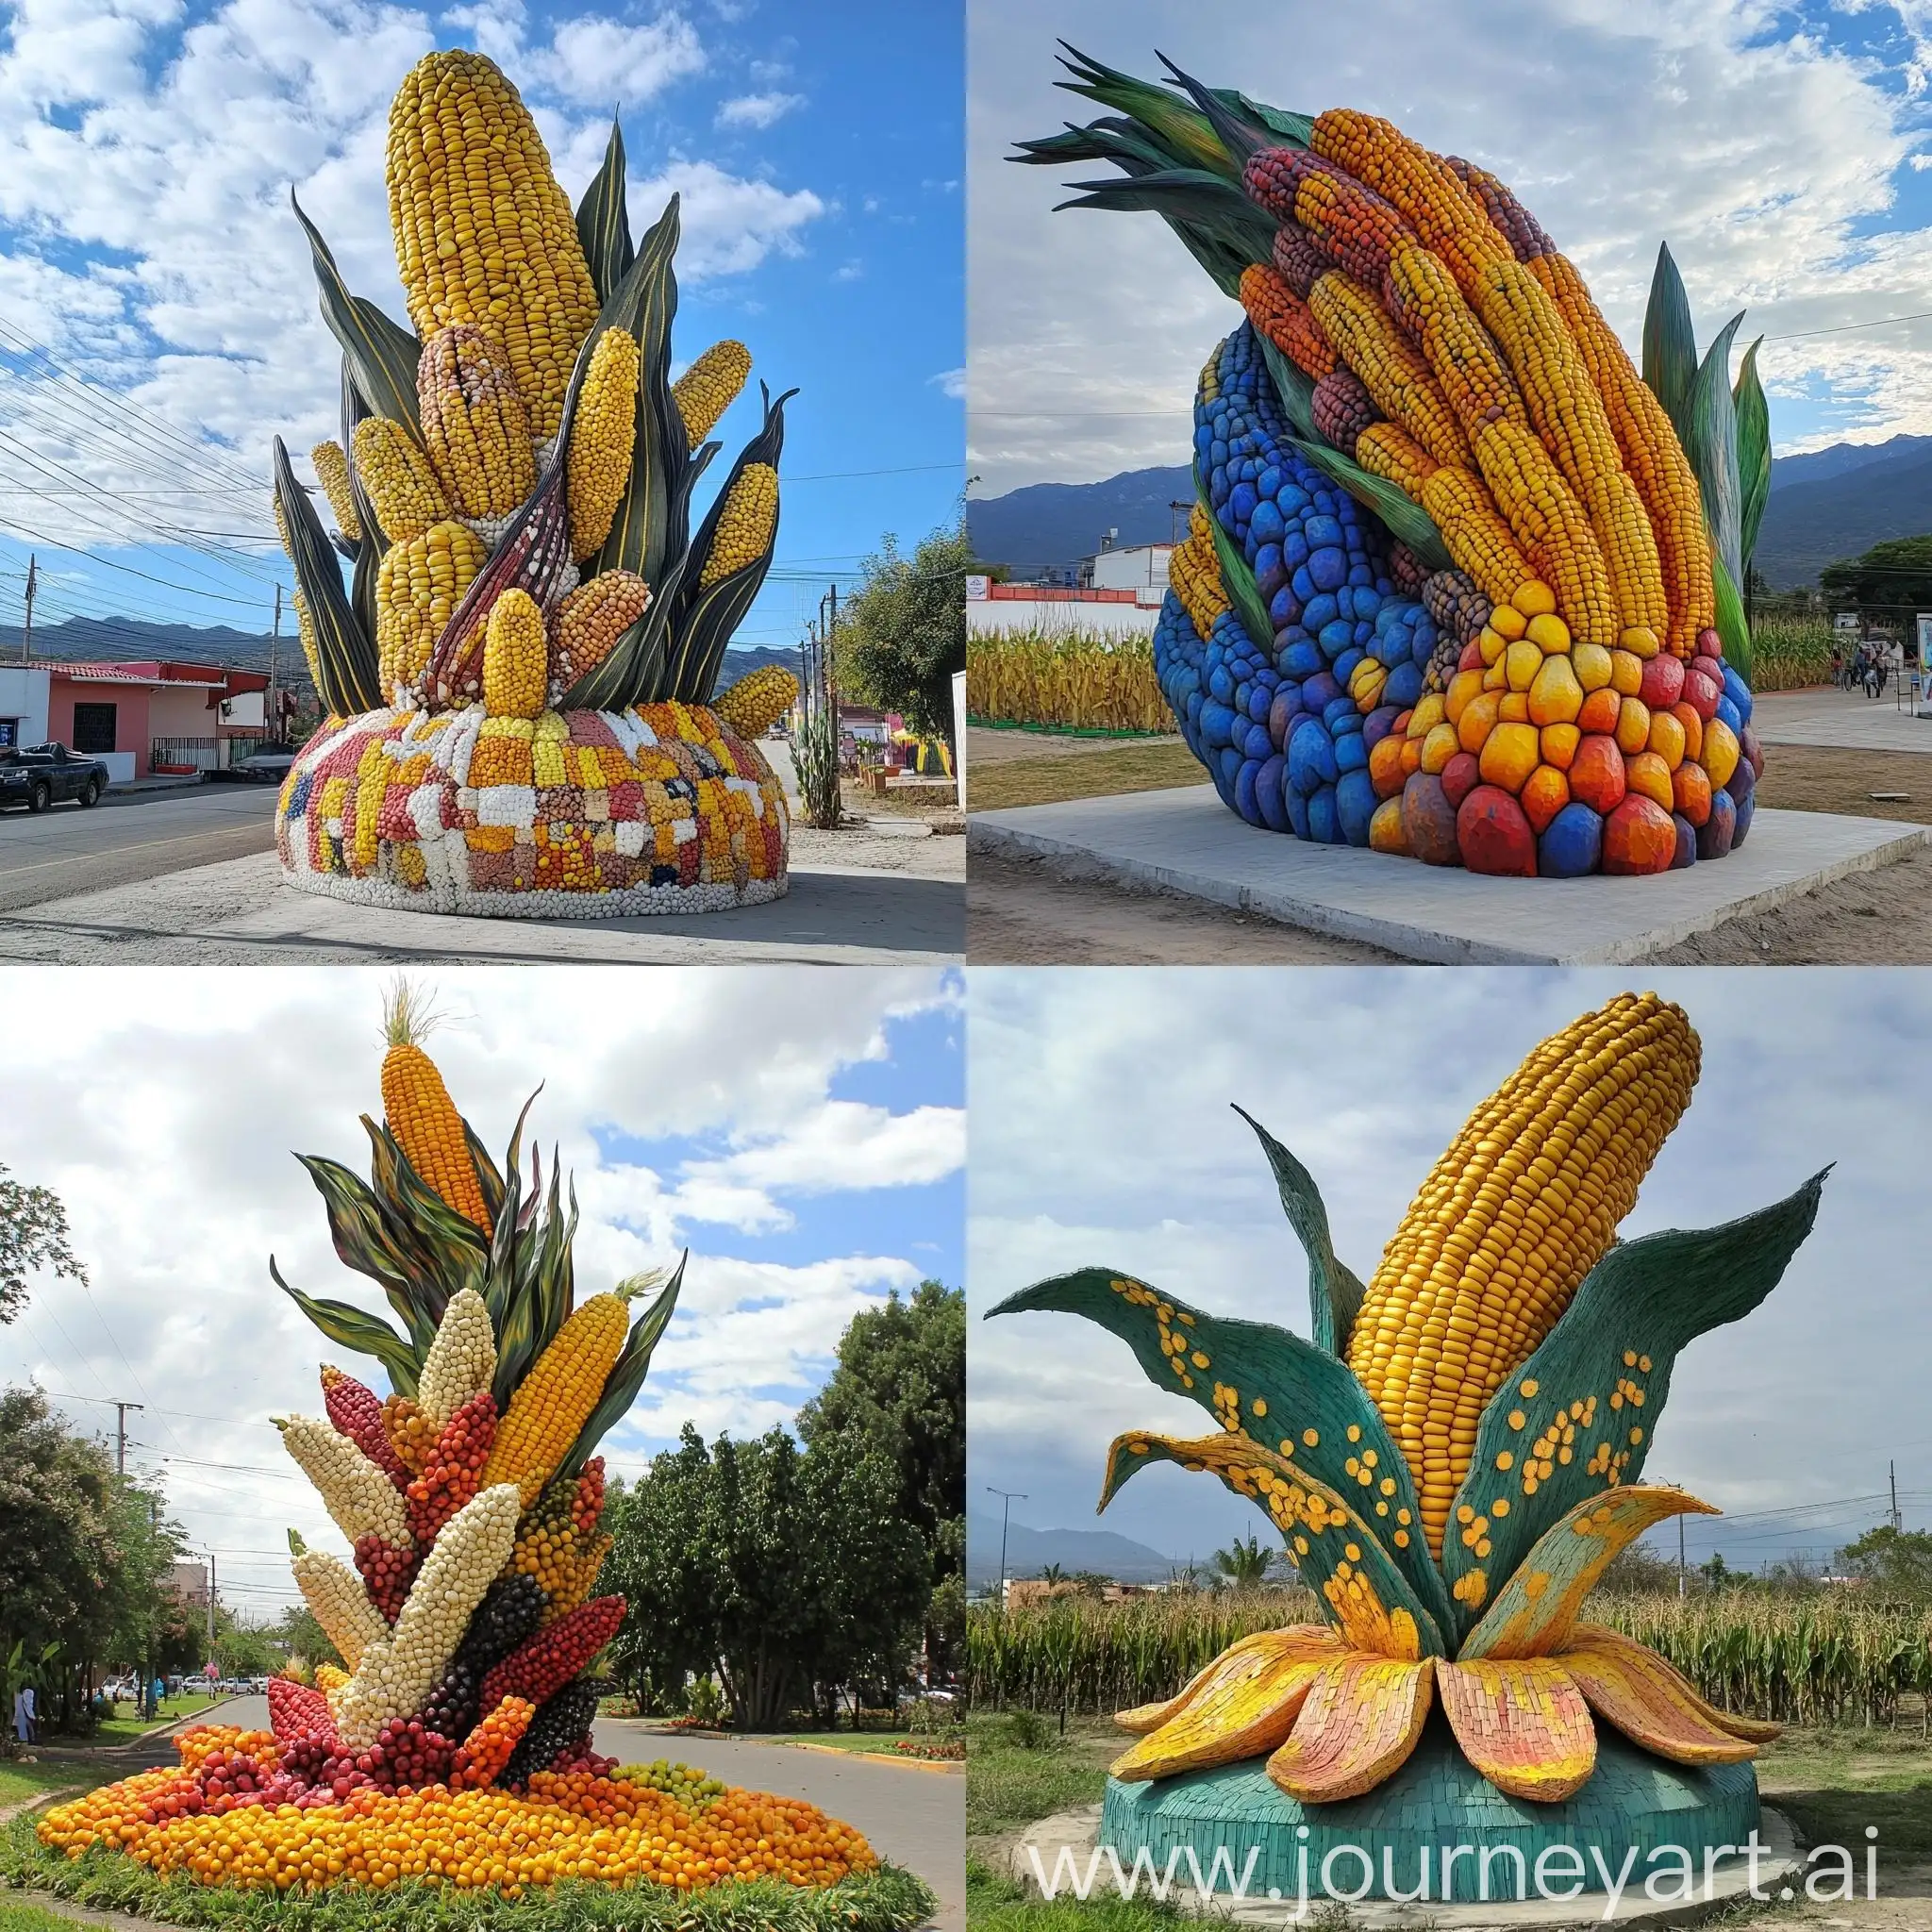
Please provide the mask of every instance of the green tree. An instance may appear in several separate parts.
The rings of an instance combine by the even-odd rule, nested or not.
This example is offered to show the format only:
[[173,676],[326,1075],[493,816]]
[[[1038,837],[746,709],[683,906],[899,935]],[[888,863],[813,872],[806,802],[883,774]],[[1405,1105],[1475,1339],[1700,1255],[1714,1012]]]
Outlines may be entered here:
[[930,1598],[930,1563],[917,1531],[900,1513],[897,1472],[875,1449],[855,1455],[843,1439],[803,1451],[782,1429],[744,1443],[722,1436],[708,1448],[688,1424],[676,1450],[661,1454],[613,1511],[613,1548],[604,1575],[629,1604],[614,1652],[617,1668],[646,1707],[676,1698],[688,1677],[713,1674],[723,1686],[738,1728],[780,1728],[792,1709],[810,1703],[830,1715],[839,1687],[866,1683],[895,1690]]
[[908,559],[900,553],[896,537],[885,536],[879,552],[864,560],[862,585],[841,612],[835,652],[842,688],[860,700],[903,713],[909,728],[919,736],[953,739],[952,677],[967,664],[964,579],[972,561],[961,519],[928,533]]
[[1874,1528],[1840,1552],[1840,1561],[1849,1574],[1858,1577],[1888,1596],[1922,1602],[1932,1598],[1932,1532],[1900,1530],[1888,1524]]
[[1255,1589],[1265,1583],[1278,1553],[1262,1546],[1257,1534],[1244,1539],[1236,1538],[1229,1549],[1217,1549],[1213,1556],[1217,1572],[1227,1587],[1233,1589]]
[[962,1654],[965,1533],[965,1310],[962,1291],[927,1279],[905,1301],[893,1291],[883,1305],[855,1316],[840,1341],[836,1369],[823,1390],[799,1412],[798,1434],[813,1451],[881,1454],[897,1473],[898,1507],[925,1545],[934,1588],[924,1630],[929,1662],[936,1670],[950,1670]]
[[16,1181],[5,1164],[0,1162],[0,1324],[9,1323],[26,1303],[28,1272],[44,1268],[58,1276],[85,1284],[88,1278],[84,1265],[73,1254],[64,1205],[51,1190]]
[[1882,541],[1856,558],[1830,563],[1819,575],[1827,601],[1837,608],[1854,604],[1861,610],[1893,617],[1918,610],[1932,609],[1932,534]]
[[319,1663],[328,1663],[342,1668],[345,1662],[338,1650],[306,1605],[296,1605],[284,1612],[274,1634],[286,1657],[302,1657],[312,1667]]

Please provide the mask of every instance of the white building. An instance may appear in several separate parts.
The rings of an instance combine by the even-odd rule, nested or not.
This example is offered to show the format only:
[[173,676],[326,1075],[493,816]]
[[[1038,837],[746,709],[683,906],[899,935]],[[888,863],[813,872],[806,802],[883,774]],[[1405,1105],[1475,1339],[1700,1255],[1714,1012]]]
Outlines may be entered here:
[[1132,588],[1068,590],[1038,585],[996,584],[982,576],[969,575],[965,581],[968,638],[1035,632],[1048,639],[1099,636],[1104,639],[1152,638],[1166,591],[1164,561],[1160,583]]
[[1119,548],[1106,547],[1091,558],[1083,573],[1083,580],[1090,580],[1091,589],[1138,591],[1151,589],[1165,592],[1169,579],[1169,565],[1174,546],[1165,542]]

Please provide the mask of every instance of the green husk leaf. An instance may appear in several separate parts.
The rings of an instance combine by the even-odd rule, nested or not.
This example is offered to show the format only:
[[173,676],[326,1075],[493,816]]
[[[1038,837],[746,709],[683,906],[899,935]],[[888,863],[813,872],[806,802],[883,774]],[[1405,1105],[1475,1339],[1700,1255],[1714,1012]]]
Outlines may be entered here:
[[422,1359],[385,1321],[343,1302],[311,1297],[287,1284],[272,1256],[269,1264],[272,1278],[296,1304],[315,1326],[334,1343],[380,1361],[396,1394],[414,1396]]
[[375,708],[382,702],[375,650],[344,590],[340,563],[306,491],[296,481],[282,439],[274,440],[274,485],[288,532],[291,565],[313,627],[321,677],[319,696],[330,714],[345,717]]
[[1257,329],[1254,333],[1284,411],[1304,440],[1322,441],[1315,425],[1312,406],[1313,381]]
[[301,208],[291,188],[290,201],[309,242],[319,286],[321,312],[354,370],[356,384],[373,412],[407,424],[420,443],[421,428],[417,391],[417,371],[421,349],[414,335],[392,321],[373,301],[352,295],[341,279],[330,249]]
[[734,630],[750,607],[769,569],[776,540],[778,518],[762,556],[709,587],[701,586],[702,572],[715,543],[725,503],[743,470],[756,462],[778,468],[783,447],[785,405],[798,391],[789,390],[774,400],[761,382],[764,409],[761,429],[746,443],[722,484],[689,549],[689,559],[670,633],[665,685],[667,695],[683,703],[708,702]]
[[575,217],[576,228],[599,301],[608,299],[620,285],[636,258],[625,207],[625,155],[620,124],[614,115],[603,162],[579,204]]
[[1737,587],[1721,558],[1714,555],[1712,562],[1716,622],[1726,663],[1735,669],[1748,688],[1755,682],[1755,645],[1746,613]]
[[1715,557],[1722,559],[1735,584],[1741,584],[1740,532],[1742,491],[1740,481],[1736,412],[1729,372],[1730,346],[1744,315],[1741,310],[1715,338],[1696,374],[1690,405],[1690,435],[1684,447],[1698,479],[1706,522]]
[[1061,63],[1074,78],[1055,83],[1061,89],[1093,100],[1135,120],[1177,164],[1216,172],[1232,180],[1240,178],[1240,165],[1226,152],[1207,117],[1176,92],[1106,66],[1061,41]]
[[487,1272],[489,1250],[481,1231],[449,1206],[419,1177],[392,1134],[365,1115],[361,1120],[373,1144],[373,1172],[378,1176],[375,1193],[394,1240],[413,1241],[423,1257],[420,1292],[442,1297],[434,1308],[433,1322],[439,1322],[448,1298],[466,1287],[481,1293]]
[[376,1280],[394,1312],[402,1319],[414,1348],[425,1353],[435,1334],[442,1307],[435,1305],[442,1299],[411,1265],[414,1257],[399,1249],[392,1240],[379,1201],[374,1191],[347,1168],[320,1157],[296,1156],[323,1197],[336,1251],[345,1265]]
[[1681,442],[1688,444],[1690,396],[1698,366],[1690,310],[1683,283],[1667,243],[1660,243],[1643,325],[1642,345],[1642,378],[1668,413]]
[[[1210,1316],[1117,1271],[1090,1268],[1043,1280],[1000,1302],[986,1318],[1030,1310],[1067,1312],[1092,1321],[1127,1342],[1150,1381],[1199,1404],[1225,1426],[1232,1414],[1241,1433],[1273,1453],[1288,1442],[1295,1468],[1369,1507],[1386,1500],[1390,1515],[1374,1519],[1392,1527],[1405,1508],[1414,1530],[1422,1517],[1409,1470],[1378,1411],[1348,1367],[1330,1353],[1280,1326]],[[1407,1549],[1391,1551],[1391,1558],[1441,1630],[1451,1628],[1450,1606],[1445,1588],[1418,1528]],[[1216,1403],[1216,1392],[1232,1389],[1235,1404]],[[1396,1484],[1385,1499],[1379,1489],[1384,1478]]]
[[[1386,1610],[1406,1610],[1415,1623],[1421,1656],[1445,1655],[1441,1630],[1378,1531],[1333,1487],[1313,1477],[1299,1457],[1292,1460],[1241,1435],[1224,1434],[1188,1442],[1137,1430],[1120,1436],[1110,1444],[1099,1510],[1103,1510],[1135,1471],[1166,1460],[1196,1473],[1210,1472],[1234,1492],[1257,1504],[1290,1545],[1300,1578],[1318,1592],[1321,1612],[1329,1623],[1340,1624],[1324,1588],[1341,1573],[1357,1569]],[[1323,1502],[1323,1527],[1317,1529],[1293,1506],[1295,1490]]]
[[1365,1291],[1362,1282],[1334,1253],[1325,1206],[1314,1179],[1294,1155],[1238,1105],[1234,1108],[1255,1132],[1274,1174],[1282,1207],[1307,1256],[1312,1329],[1316,1346],[1339,1357],[1344,1354]]
[[[629,1410],[645,1379],[655,1348],[675,1311],[689,1257],[687,1250],[669,1280],[632,1326],[625,1347],[606,1381],[602,1397],[562,1462],[562,1470],[573,1473],[581,1469],[604,1436]],[[653,1286],[649,1277],[639,1277],[638,1286]]]
[[671,330],[678,301],[674,261],[680,230],[679,198],[674,194],[657,224],[644,235],[622,288],[606,307],[606,315],[618,308],[640,347],[639,396],[630,479],[605,542],[595,558],[595,571],[627,568],[658,591],[670,561],[685,549],[691,457],[686,430],[670,388]]
[[[1603,1445],[1626,1459],[1613,1473],[1621,1483],[1638,1482],[1668,1395],[1674,1360],[1691,1340],[1750,1312],[1771,1292],[1813,1224],[1827,1168],[1781,1202],[1716,1228],[1660,1232],[1614,1246],[1596,1263],[1550,1333],[1494,1396],[1481,1418],[1468,1474],[1455,1503],[1490,1519],[1491,1555],[1481,1557],[1451,1529],[1441,1552],[1441,1571],[1452,1587],[1477,1568],[1491,1581],[1510,1576],[1522,1566],[1541,1536],[1579,1503],[1603,1494],[1613,1472],[1589,1468]],[[1574,1419],[1568,1463],[1556,1457],[1532,1495],[1524,1491],[1525,1455],[1558,1413],[1594,1397],[1590,1425]],[[1465,1633],[1483,1606],[1457,1601],[1456,1635]],[[1512,1507],[1506,1518],[1494,1517],[1491,1502],[1506,1493]],[[1641,1389],[1641,1403],[1628,1399],[1630,1382]],[[1512,1458],[1507,1473],[1498,1472],[1497,1457]]]
[[1213,541],[1224,590],[1250,640],[1258,649],[1267,649],[1273,642],[1274,627],[1251,570],[1209,505],[1197,462],[1195,469],[1196,494]]
[[1757,352],[1764,339],[1760,336],[1748,346],[1741,362],[1733,392],[1741,495],[1740,549],[1742,567],[1748,573],[1769,494],[1772,455],[1768,403],[1757,372]]
[[671,620],[690,561],[689,550],[674,558],[645,611],[629,626],[606,658],[577,680],[561,700],[560,708],[614,709],[661,700],[667,693],[666,665]]
[[1270,259],[1275,225],[1235,187],[1219,175],[1194,169],[1172,169],[1117,179],[1108,178],[1066,184],[1078,192],[1074,197],[1056,205],[1056,208],[1089,208],[1112,211],[1147,211],[1159,213],[1172,222],[1208,228],[1246,249],[1248,261]]

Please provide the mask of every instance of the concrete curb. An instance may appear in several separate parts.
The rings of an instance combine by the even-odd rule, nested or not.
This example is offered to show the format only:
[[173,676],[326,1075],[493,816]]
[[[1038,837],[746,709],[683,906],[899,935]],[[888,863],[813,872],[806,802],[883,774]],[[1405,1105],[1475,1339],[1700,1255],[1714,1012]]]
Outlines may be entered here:
[[1045,860],[1051,868],[1130,890],[1192,898],[1297,927],[1373,945],[1407,959],[1441,964],[1625,964],[1641,962],[1719,924],[1772,910],[1844,876],[1903,859],[1932,841],[1932,826],[1767,809],[1758,812],[1750,841],[1735,858],[1646,879],[1503,880],[1397,861],[1356,848],[1319,846],[1248,827],[1223,808],[1210,787],[1189,787],[977,814],[969,823],[969,853]]
[[[1350,1932],[1576,1932],[1607,1924],[1650,1932],[1668,1926],[1691,1925],[1729,1912],[1750,1900],[1747,1864],[1733,1859],[1714,1874],[1710,1898],[1686,1903],[1660,1903],[1625,1894],[1613,1914],[1604,1913],[1604,1893],[1586,1893],[1572,1901],[1536,1899],[1518,1903],[1443,1903],[1429,1901],[1400,1905],[1366,1901],[1346,1907]],[[1049,1874],[1063,1849],[1083,1862],[1095,1846],[1102,1807],[1094,1803],[1058,1813],[1028,1827],[1009,1853],[1009,1876],[1031,1893],[1039,1890],[1028,1849],[1036,1851]],[[1183,1913],[1246,1925],[1284,1928],[1308,1923],[1326,1901],[1311,1902],[1308,1919],[1296,1920],[1293,1901],[1253,1899],[1235,1901],[1221,1893],[1208,1898],[1176,1886],[1170,1899]],[[1760,1828],[1766,1854],[1758,1868],[1763,1903],[1779,1903],[1778,1895],[1804,1869],[1789,1822],[1765,1805]]]
[[940,1760],[923,1759],[893,1754],[847,1750],[838,1746],[793,1740],[774,1740],[790,1748],[930,1773],[963,1775],[966,1770],[965,1760]]

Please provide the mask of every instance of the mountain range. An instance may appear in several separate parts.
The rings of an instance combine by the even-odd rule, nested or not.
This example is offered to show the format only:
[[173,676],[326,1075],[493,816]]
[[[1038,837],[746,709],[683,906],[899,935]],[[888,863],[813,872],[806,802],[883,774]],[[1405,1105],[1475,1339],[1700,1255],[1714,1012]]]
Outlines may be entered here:
[[[1756,568],[1774,590],[1810,584],[1825,564],[1857,555],[1881,540],[1932,531],[1932,437],[1900,436],[1879,443],[1844,443],[1773,460],[1771,491],[1754,558]],[[968,503],[969,534],[976,556],[989,562],[1024,570],[1071,564],[1095,552],[1103,533],[1115,530],[1115,547],[1173,541],[1177,520],[1172,504],[1192,499],[1191,472],[1186,465],[1125,472],[1101,482],[1080,485],[1042,484]]]
[[[1184,1564],[1127,1537],[1103,1530],[1037,1529],[1013,1522],[1006,1526],[1006,1574],[1009,1577],[1032,1577],[1052,1563],[1070,1574],[1085,1571],[1125,1582],[1162,1582]],[[970,1589],[994,1591],[1000,1575],[1002,1524],[998,1516],[968,1513],[967,1581]]]
[[[267,675],[273,663],[279,681],[290,690],[305,689],[308,682],[299,640],[287,632],[279,640],[222,626],[205,628],[123,617],[105,619],[74,617],[58,624],[36,625],[32,643],[33,661],[128,661],[167,660],[217,665]],[[749,672],[774,663],[798,675],[799,652],[759,646],[730,649],[718,680],[721,690]],[[0,669],[21,663],[22,628],[17,625],[0,625]]]

